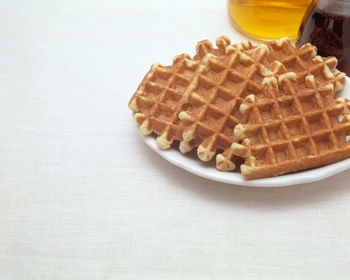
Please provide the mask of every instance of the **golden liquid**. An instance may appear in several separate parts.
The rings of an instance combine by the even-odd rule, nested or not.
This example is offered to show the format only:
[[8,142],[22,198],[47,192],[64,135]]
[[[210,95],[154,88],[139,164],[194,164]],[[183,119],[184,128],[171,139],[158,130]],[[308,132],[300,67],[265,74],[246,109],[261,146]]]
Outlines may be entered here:
[[303,16],[308,6],[313,0],[233,0],[228,0],[228,8],[229,14],[234,24],[242,32],[251,37],[261,39],[276,39],[284,37],[295,39],[297,35]]

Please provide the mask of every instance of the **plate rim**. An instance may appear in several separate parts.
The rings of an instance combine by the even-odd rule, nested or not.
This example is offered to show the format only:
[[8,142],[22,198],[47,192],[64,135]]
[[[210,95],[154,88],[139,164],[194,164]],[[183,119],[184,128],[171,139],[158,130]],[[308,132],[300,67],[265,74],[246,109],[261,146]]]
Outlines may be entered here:
[[[215,166],[211,166],[218,175],[215,177],[209,175],[205,173],[205,168],[201,168],[196,165],[189,165],[184,161],[180,162],[179,157],[186,157],[178,151],[160,150],[156,144],[155,137],[151,136],[145,136],[139,133],[140,136],[148,147],[149,147],[163,158],[172,164],[190,173],[215,182],[219,182],[234,185],[238,185],[250,187],[283,187],[319,181],[328,178],[344,171],[350,168],[350,158],[338,162],[312,169],[278,176],[258,179],[248,180],[243,177],[241,173],[237,172],[224,172],[216,170]],[[172,154],[178,154],[176,157],[172,156]],[[229,175],[235,175],[228,179]],[[195,161],[196,159],[188,159]]]

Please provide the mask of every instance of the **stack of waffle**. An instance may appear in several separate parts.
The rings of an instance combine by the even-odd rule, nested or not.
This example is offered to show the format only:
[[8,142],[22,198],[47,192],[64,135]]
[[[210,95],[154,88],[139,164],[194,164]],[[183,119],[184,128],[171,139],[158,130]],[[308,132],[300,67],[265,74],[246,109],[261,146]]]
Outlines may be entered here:
[[230,171],[236,168],[238,158],[243,158],[244,162],[240,167],[242,173],[247,179],[268,177],[324,165],[350,157],[350,144],[345,140],[350,131],[350,102],[346,99],[334,99],[335,93],[343,88],[346,77],[344,73],[333,73],[338,61],[333,57],[325,58],[318,56],[316,48],[308,43],[298,50],[289,41],[284,39],[257,46],[247,41],[232,45],[227,37],[219,37],[216,41],[217,48],[213,48],[212,44],[207,40],[197,43],[196,54],[193,58],[186,54],[175,56],[172,66],[153,65],[130,100],[129,107],[135,113],[134,118],[144,136],[153,133],[157,135],[156,143],[160,149],[169,149],[174,140],[180,142],[179,149],[184,154],[196,147],[199,160],[208,161],[216,156],[216,169],[223,171]]

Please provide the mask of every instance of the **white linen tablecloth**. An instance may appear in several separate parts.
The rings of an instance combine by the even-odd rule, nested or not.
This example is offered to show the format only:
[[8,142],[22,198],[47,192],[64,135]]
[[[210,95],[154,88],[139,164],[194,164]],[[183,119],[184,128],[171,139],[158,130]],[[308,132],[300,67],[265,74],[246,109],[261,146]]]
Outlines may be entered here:
[[224,0],[163,1],[61,0],[49,1],[1,0],[0,5],[0,280],[19,279],[190,279],[348,279],[350,275],[350,200],[349,171],[316,183],[283,188],[253,188],[216,183],[193,175],[170,164],[148,148],[139,137],[127,105],[128,101],[152,63],[170,64],[174,55],[184,52],[193,54],[196,42],[203,39],[215,40],[219,35],[226,35],[238,42],[243,38],[230,25]]

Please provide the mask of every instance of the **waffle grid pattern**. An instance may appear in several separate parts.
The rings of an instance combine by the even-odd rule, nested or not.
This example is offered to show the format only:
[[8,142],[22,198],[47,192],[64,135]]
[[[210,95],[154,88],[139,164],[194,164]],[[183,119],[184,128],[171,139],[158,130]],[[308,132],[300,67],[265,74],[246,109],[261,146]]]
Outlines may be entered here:
[[335,89],[335,92],[341,90],[345,81],[345,74],[340,72],[335,74],[333,72],[337,64],[337,59],[334,57],[324,57],[318,56],[316,47],[308,43],[304,45],[300,48],[296,49],[289,40],[285,39],[273,41],[267,43],[269,50],[269,57],[266,62],[268,67],[270,65],[271,61],[276,63],[275,68],[275,72],[281,74],[292,72],[296,73],[297,80],[303,83],[306,76],[313,75],[320,86],[332,83]]
[[[201,160],[206,161],[210,160],[215,154],[217,150],[227,150],[235,140],[233,132],[234,126],[243,121],[243,117],[239,112],[239,106],[247,95],[253,93],[258,94],[261,89],[261,82],[266,74],[273,74],[259,63],[267,54],[267,49],[265,46],[259,47],[254,47],[249,44],[243,44],[235,48],[229,48],[226,56],[217,57],[208,53],[202,62],[206,66],[203,71],[198,72],[192,84],[184,94],[183,101],[185,104],[189,103],[192,108],[192,112],[183,112],[178,116],[183,122],[185,126],[183,134],[184,142],[189,142],[197,138],[200,144],[197,150],[197,154]],[[225,167],[225,169],[234,169],[234,164],[231,160]],[[253,52],[254,58],[250,55],[249,51]],[[225,152],[232,154],[229,150]],[[221,169],[218,163],[217,168]]]
[[136,112],[141,111],[140,113],[136,113],[134,117],[139,126],[142,133],[147,135],[155,131],[158,135],[157,142],[158,146],[163,149],[169,148],[173,140],[179,140],[181,136],[180,121],[177,114],[183,109],[181,100],[184,89],[188,87],[193,76],[200,64],[193,61],[186,55],[181,56],[176,57],[172,66],[167,67],[157,64],[153,65],[136,93],[134,98],[130,103],[133,108]]
[[[183,135],[183,144],[195,139],[199,144],[197,151],[198,157],[204,161],[209,161],[217,152],[216,165],[219,170],[226,171],[235,169],[235,159],[229,144],[237,141],[232,134],[231,127],[236,124],[245,122],[245,117],[239,114],[238,108],[246,95],[251,94],[258,96],[263,95],[261,83],[263,79],[268,76],[279,77],[290,71],[294,71],[300,88],[304,86],[304,78],[312,72],[319,85],[333,84],[336,90],[341,90],[346,79],[344,73],[334,74],[332,71],[338,62],[333,58],[322,58],[318,56],[315,47],[308,44],[297,50],[287,39],[272,42],[265,46],[256,47],[246,42],[237,47],[229,46],[226,50],[226,56],[216,57],[208,55],[202,61],[207,68],[204,72],[198,72],[199,77],[194,77],[194,82],[186,92],[183,98],[183,103],[189,103],[193,109],[192,113],[184,112],[179,115],[185,127]],[[227,100],[226,104],[217,102],[218,96],[221,97],[226,91],[231,93],[231,100]]]
[[[346,112],[344,100],[334,101],[333,96],[334,89],[332,84],[321,87],[317,86],[315,80],[312,75],[306,77],[306,89],[302,91],[296,89],[291,80],[295,75],[286,75],[278,84],[276,78],[264,79],[264,90],[267,98],[259,99],[249,95],[241,106],[241,111],[249,115],[248,124],[236,126],[234,134],[244,142],[232,145],[234,154],[245,157],[246,161],[241,167],[241,171],[244,176],[250,179],[254,178],[278,175],[328,163],[350,156],[350,144],[345,140],[350,131],[350,116],[346,114],[340,122],[339,117]],[[284,94],[281,94],[280,89],[284,90]]]
[[[186,110],[188,106],[182,104],[182,96],[191,83],[196,72],[203,68],[201,65],[201,59],[208,53],[212,53],[218,55],[223,54],[225,49],[231,43],[227,37],[219,37],[216,42],[218,48],[214,49],[209,41],[205,40],[198,43],[196,49],[197,53],[193,60],[188,54],[183,54],[175,57],[172,66],[163,66],[159,64],[154,64],[143,80],[138,89],[129,102],[129,108],[136,113],[133,117],[139,126],[141,133],[148,135],[154,132],[158,135],[157,140],[157,144],[160,149],[168,149],[174,140],[182,140],[182,134],[183,126],[178,117],[179,112]],[[182,145],[186,151],[190,150],[193,145],[192,143],[186,143],[186,145]]]
[[[325,147],[338,147],[345,128],[332,131],[336,117],[331,117],[338,114],[344,106],[344,102],[333,103],[335,92],[343,88],[346,77],[344,73],[332,73],[338,61],[332,57],[324,58],[317,55],[317,49],[308,43],[298,50],[286,39],[270,42],[266,45],[255,46],[247,41],[232,45],[227,37],[219,37],[216,41],[216,48],[207,40],[199,42],[196,47],[196,54],[193,58],[185,54],[175,57],[172,66],[153,65],[129,102],[129,108],[135,113],[134,117],[139,126],[140,131],[145,135],[157,133],[156,143],[160,149],[168,149],[174,140],[180,141],[179,149],[183,153],[189,152],[193,147],[197,147],[197,156],[204,161],[210,161],[216,154],[216,167],[222,171],[234,170],[237,156],[246,158],[245,164],[241,165],[243,174],[251,173],[246,170],[260,170],[251,176],[265,176],[262,170],[267,170],[267,166],[277,165],[274,174],[265,175],[272,176],[300,169],[309,168],[312,164],[304,166],[299,163],[287,168],[280,167],[293,161],[298,162],[301,155],[317,157],[324,153]],[[265,110],[253,115],[261,121],[260,125],[252,120],[252,115],[246,113],[246,108],[251,107],[254,99],[258,100],[257,107]],[[244,133],[257,129],[254,137],[252,133],[248,138]],[[336,107],[325,109],[327,102],[331,103]],[[314,135],[310,135],[310,130],[321,129]],[[270,83],[269,91],[263,90]],[[293,87],[288,88],[291,84],[291,76],[293,81]],[[260,142],[264,138],[265,148]],[[272,95],[272,85],[276,86]],[[342,123],[347,124],[347,116]],[[322,109],[327,111],[317,112]],[[278,114],[278,118],[272,117]]]

